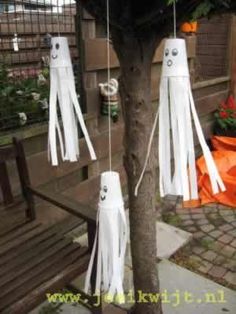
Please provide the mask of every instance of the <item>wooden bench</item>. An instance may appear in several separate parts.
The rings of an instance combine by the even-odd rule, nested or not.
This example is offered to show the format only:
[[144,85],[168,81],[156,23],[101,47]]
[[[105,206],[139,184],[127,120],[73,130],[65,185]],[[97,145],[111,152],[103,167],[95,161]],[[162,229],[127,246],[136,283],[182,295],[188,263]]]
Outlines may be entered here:
[[[49,192],[42,187],[35,188],[30,185],[29,173],[22,143],[14,137],[12,146],[0,147],[0,185],[5,206],[0,209],[0,306],[0,313],[5,314],[22,314],[28,312],[46,299],[46,293],[53,293],[68,285],[70,282],[87,269],[96,229],[96,212],[90,207],[72,200],[64,196]],[[34,195],[67,211],[72,216],[54,225],[43,225],[36,220],[34,204]],[[7,169],[7,162],[15,159],[19,176],[25,208],[20,200],[15,204]],[[87,222],[88,238],[88,247],[81,246],[80,244],[73,242],[72,237],[68,236],[69,232],[80,225]],[[93,302],[93,297],[86,296],[90,309]],[[94,285],[95,269],[93,269],[93,276],[92,285]],[[99,308],[93,312],[101,312]]]

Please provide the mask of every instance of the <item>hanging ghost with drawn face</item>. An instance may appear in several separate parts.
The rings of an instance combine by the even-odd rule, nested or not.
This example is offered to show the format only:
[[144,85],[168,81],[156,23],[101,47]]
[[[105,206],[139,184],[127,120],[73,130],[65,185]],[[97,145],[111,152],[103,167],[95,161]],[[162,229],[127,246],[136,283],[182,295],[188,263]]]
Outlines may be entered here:
[[[191,89],[190,79],[187,56],[185,39],[167,39],[165,44],[160,89],[160,103],[159,126],[159,153],[160,193],[162,197],[169,194],[174,195],[182,195],[185,201],[192,199],[198,199],[198,191],[195,158],[193,135],[193,123],[203,152],[209,173],[214,194],[225,190],[224,185],[220,177],[212,156],[210,151],[205,141],[204,137],[195,107]],[[172,150],[174,163],[173,170],[171,168]]]
[[[79,157],[78,123],[79,123],[89,149],[90,155],[92,160],[96,160],[96,156],[86,128],[76,92],[73,70],[67,38],[63,37],[55,37],[51,39],[50,66],[50,80],[49,125],[49,135],[48,139],[49,147],[49,153],[52,165],[58,165],[57,148],[57,134],[59,139],[62,160],[68,160],[72,162],[77,161]],[[58,116],[58,111],[60,111],[63,131],[60,128]],[[57,106],[58,103],[59,109]]]
[[85,287],[85,292],[88,292],[89,286],[96,249],[97,247],[97,260],[96,293],[101,294],[101,289],[105,292],[113,299],[115,295],[121,299],[118,300],[122,303],[124,299],[123,283],[125,254],[127,239],[127,226],[124,205],[121,188],[119,174],[116,172],[108,171],[101,174],[101,184],[98,209],[98,219],[97,232],[89,267],[87,273]]

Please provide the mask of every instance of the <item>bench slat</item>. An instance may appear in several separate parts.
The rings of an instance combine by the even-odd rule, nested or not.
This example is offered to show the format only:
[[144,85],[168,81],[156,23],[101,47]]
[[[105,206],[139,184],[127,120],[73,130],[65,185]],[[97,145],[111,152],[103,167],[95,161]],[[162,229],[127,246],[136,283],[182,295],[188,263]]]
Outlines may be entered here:
[[2,286],[1,290],[0,303],[0,310],[1,310],[20,299],[41,284],[54,276],[59,273],[65,268],[71,264],[75,262],[81,257],[82,257],[88,253],[88,248],[80,248],[79,250],[76,244],[72,244],[63,250],[56,254],[45,262],[31,270],[25,275],[20,277],[16,280],[5,286]]
[[[51,246],[40,254],[34,254],[34,256],[27,256],[27,260],[25,260],[23,264],[19,261],[13,270],[12,268],[11,271],[6,272],[1,276],[0,277],[0,287],[12,280],[17,280],[16,278],[25,273],[25,276],[28,271],[29,271],[55,254],[57,254],[63,249],[68,246],[72,243],[72,239],[61,238],[58,242]],[[19,258],[16,258],[16,263],[18,259]],[[78,247],[79,249],[79,244]]]
[[24,224],[21,228],[18,228],[10,233],[9,232],[6,236],[2,236],[0,239],[0,246],[10,241],[12,241],[16,238],[26,233],[26,232],[31,230],[39,226],[40,224],[39,222],[35,221],[31,222],[29,222]]
[[[14,250],[8,251],[8,253],[0,257],[0,265],[2,265],[12,259],[21,254],[22,254],[38,245],[54,235],[58,233],[63,232],[63,234],[65,234],[77,226],[81,221],[73,217],[73,220],[72,218],[66,219],[67,220],[62,222],[64,223],[59,223],[56,225],[45,227],[41,234],[22,244],[22,246],[15,247]],[[1,267],[0,270],[1,272]]]
[[27,314],[30,310],[38,305],[44,301],[46,297],[46,293],[53,293],[59,290],[64,287],[66,283],[70,282],[76,277],[83,273],[87,268],[89,261],[90,256],[85,255],[66,267],[51,278],[45,279],[43,283],[38,286],[34,289],[28,292],[27,295],[23,296],[15,302],[3,310],[2,309],[1,314]]
[[[25,251],[22,246],[22,252],[17,251],[19,252],[18,253],[14,258],[8,259],[5,260],[5,264],[0,266],[0,277],[6,273],[17,267],[22,264],[26,263],[30,258],[34,258],[36,256],[42,256],[40,255],[49,248],[52,248],[57,242],[62,240],[62,235],[60,234],[54,234],[50,236],[50,237],[36,245],[32,246],[29,250]],[[4,257],[8,256],[8,254],[4,256]]]

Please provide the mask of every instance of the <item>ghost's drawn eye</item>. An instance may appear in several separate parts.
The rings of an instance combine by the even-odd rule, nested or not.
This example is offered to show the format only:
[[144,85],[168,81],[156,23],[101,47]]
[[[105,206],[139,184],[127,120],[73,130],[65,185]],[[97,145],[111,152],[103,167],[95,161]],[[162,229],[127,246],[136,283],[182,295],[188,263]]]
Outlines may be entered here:
[[58,42],[55,47],[56,47],[57,51],[60,47],[59,43]]
[[107,186],[104,186],[103,189],[103,190],[106,194],[108,190]]
[[177,49],[173,49],[172,51],[172,55],[175,56],[179,55],[178,54],[178,50]]
[[169,49],[166,49],[165,52],[165,56],[168,56],[169,54]]
[[53,49],[53,45],[50,45],[50,49],[52,50]]

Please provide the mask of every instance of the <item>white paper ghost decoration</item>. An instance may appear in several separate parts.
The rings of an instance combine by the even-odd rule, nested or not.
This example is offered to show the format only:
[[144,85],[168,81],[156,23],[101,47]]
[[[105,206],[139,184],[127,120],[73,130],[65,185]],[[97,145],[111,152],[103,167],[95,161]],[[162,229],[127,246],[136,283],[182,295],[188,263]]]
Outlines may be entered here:
[[[74,162],[78,160],[79,154],[78,123],[78,121],[85,138],[90,154],[92,160],[96,160],[96,156],[86,128],[76,92],[73,70],[67,38],[63,37],[55,37],[51,39],[50,72],[50,88],[49,121],[49,134],[48,138],[49,150],[49,154],[52,165],[58,165],[57,148],[57,134],[59,139],[62,160],[67,160]],[[63,132],[61,131],[57,111],[57,102],[59,106],[63,128]]]
[[[166,195],[182,195],[185,201],[198,199],[198,192],[193,135],[193,129],[192,118],[203,153],[209,173],[213,192],[215,194],[220,191],[225,191],[225,187],[217,169],[210,151],[205,141],[196,110],[191,90],[190,78],[187,57],[186,44],[184,39],[167,39],[165,44],[162,73],[160,88],[159,131],[159,167],[160,193],[162,197]],[[171,168],[171,155],[173,147],[174,163],[173,172]]]
[[117,172],[109,171],[101,174],[101,185],[98,208],[97,223],[97,230],[92,253],[86,277],[85,288],[86,294],[89,291],[92,269],[94,262],[96,250],[97,250],[97,267],[95,293],[99,295],[102,292],[106,293],[112,299],[117,295],[117,299],[120,303],[124,303],[123,279],[124,275],[124,269],[125,255],[127,240],[127,236],[128,232],[126,218],[120,182],[119,174]]

